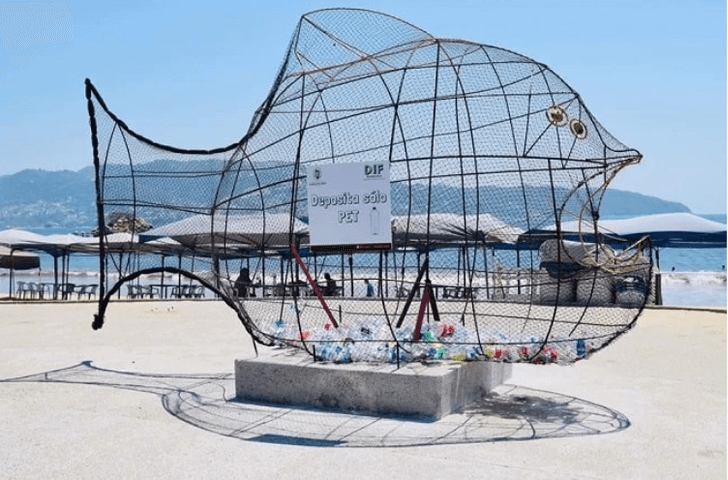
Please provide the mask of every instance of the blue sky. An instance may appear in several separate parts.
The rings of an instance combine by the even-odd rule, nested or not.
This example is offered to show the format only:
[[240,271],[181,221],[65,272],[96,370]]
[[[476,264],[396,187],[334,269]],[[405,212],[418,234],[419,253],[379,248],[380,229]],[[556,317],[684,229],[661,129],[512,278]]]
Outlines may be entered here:
[[206,149],[231,144],[244,135],[253,113],[268,92],[300,15],[319,8],[347,6],[372,9],[395,15],[439,37],[459,38],[510,49],[548,65],[578,92],[594,115],[616,138],[645,155],[641,164],[624,170],[611,186],[686,204],[694,213],[726,213],[726,2],[722,0],[624,0],[396,1],[365,0],[337,3],[318,1],[210,1],[200,2],[79,1],[35,3],[34,18],[28,18],[29,5],[0,1],[0,175],[31,168],[77,170],[93,163],[83,81],[90,77],[110,109],[133,130],[164,145]]

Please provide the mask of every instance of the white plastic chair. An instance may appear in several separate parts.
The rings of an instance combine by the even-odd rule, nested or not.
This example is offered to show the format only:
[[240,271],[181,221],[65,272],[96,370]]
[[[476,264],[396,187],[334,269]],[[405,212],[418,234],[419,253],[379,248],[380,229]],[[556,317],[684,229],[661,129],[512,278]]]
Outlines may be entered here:
[[85,295],[89,300],[93,294],[94,298],[96,295],[96,291],[98,286],[94,284],[89,284],[85,285],[80,285],[76,293],[79,300]]

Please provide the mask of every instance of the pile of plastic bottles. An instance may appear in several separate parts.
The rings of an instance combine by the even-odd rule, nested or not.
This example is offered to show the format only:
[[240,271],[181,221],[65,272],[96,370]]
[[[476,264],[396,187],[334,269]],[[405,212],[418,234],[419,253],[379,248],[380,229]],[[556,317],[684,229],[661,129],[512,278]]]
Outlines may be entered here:
[[299,330],[297,325],[278,319],[273,322],[269,335],[281,345],[303,348],[304,343],[319,361],[339,363],[359,362],[388,363],[440,360],[461,361],[483,360],[513,363],[526,362],[541,364],[569,364],[587,357],[592,349],[591,345],[581,339],[577,340],[553,337],[542,347],[543,339],[535,337],[521,338],[509,338],[499,332],[487,331],[480,333],[480,342],[474,329],[443,322],[422,324],[418,341],[414,341],[415,329],[410,326],[395,328],[380,318],[359,318],[351,324],[344,324],[336,328],[329,326],[314,338],[308,330]]

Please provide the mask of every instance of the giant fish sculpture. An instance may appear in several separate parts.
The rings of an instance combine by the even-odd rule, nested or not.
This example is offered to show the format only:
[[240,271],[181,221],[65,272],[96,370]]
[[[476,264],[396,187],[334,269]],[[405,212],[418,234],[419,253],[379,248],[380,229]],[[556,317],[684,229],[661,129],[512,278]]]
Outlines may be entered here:
[[[324,9],[301,17],[270,91],[239,143],[213,150],[187,150],[160,145],[132,131],[108,109],[90,80],[85,82],[94,151],[99,229],[103,233],[112,214],[144,219],[157,228],[133,232],[127,243],[115,243],[100,235],[102,293],[93,326],[100,329],[110,300],[124,291],[134,297],[214,295],[231,307],[257,344],[300,347],[318,359],[337,362],[402,362],[444,359],[568,364],[590,356],[630,329],[652,295],[650,242],[625,243],[597,232],[599,209],[606,187],[620,170],[641,160],[641,153],[620,143],[601,126],[576,92],[544,64],[505,49],[462,40],[439,39],[404,21],[382,13],[355,9]],[[572,233],[560,229],[566,220],[585,226]],[[150,286],[160,273],[167,286]]]

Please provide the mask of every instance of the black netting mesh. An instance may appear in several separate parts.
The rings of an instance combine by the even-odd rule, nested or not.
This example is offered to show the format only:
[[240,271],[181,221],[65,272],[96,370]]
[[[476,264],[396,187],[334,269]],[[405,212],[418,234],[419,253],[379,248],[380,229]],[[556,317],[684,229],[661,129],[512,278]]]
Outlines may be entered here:
[[[600,202],[607,184],[623,167],[640,161],[640,153],[621,144],[598,123],[575,91],[545,65],[505,49],[463,41],[438,39],[399,19],[365,10],[327,9],[302,16],[269,95],[255,115],[247,133],[236,145],[209,151],[183,150],[160,145],[133,132],[108,110],[90,81],[86,83],[96,162],[100,230],[125,217],[129,233],[170,248],[167,256],[135,254],[102,239],[102,293],[95,327],[100,328],[108,301],[126,288],[130,296],[156,293],[147,278],[166,278],[174,296],[216,295],[236,310],[243,325],[258,343],[295,345],[324,360],[392,362],[439,358],[569,364],[600,349],[631,327],[650,296],[652,262],[647,241],[630,244],[596,234]],[[391,241],[371,247],[311,244],[309,174],[332,164],[387,164],[390,190],[375,192],[390,207]],[[325,207],[356,212],[346,220],[360,221],[373,214],[363,200],[332,196]],[[561,227],[570,220],[582,226],[569,236]]]

